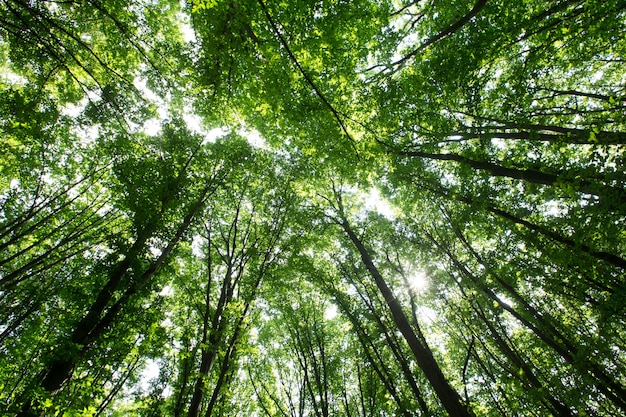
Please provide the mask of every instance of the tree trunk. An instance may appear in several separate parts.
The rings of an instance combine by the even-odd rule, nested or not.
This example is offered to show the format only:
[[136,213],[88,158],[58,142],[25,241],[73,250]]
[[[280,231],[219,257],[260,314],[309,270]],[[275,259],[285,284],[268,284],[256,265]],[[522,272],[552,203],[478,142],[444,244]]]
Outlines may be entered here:
[[464,195],[456,194],[448,190],[443,187],[430,184],[415,184],[423,187],[436,194],[450,199],[462,202],[472,207],[484,210],[497,216],[508,220],[516,224],[523,226],[529,230],[538,233],[566,246],[574,252],[580,251],[599,260],[609,263],[622,269],[626,270],[626,259],[614,254],[608,252],[596,250],[585,244],[579,243],[568,237],[557,233],[547,228],[546,226],[538,225],[522,218],[514,215],[497,207],[488,200],[484,202],[480,202]]
[[605,369],[590,359],[584,362],[576,359],[580,351],[579,347],[563,336],[554,326],[542,325],[541,319],[535,320],[537,317],[528,318],[505,302],[491,289],[486,286],[453,254],[449,248],[442,245],[428,231],[423,231],[430,241],[447,255],[456,268],[464,275],[481,291],[489,298],[510,314],[562,357],[571,366],[589,379],[591,383],[609,399],[622,410],[626,410],[626,388],[608,374]]
[[442,404],[451,417],[474,417],[473,412],[463,404],[459,394],[451,387],[436,361],[429,347],[421,342],[413,330],[400,304],[376,267],[369,253],[350,226],[343,213],[340,224],[359,252],[363,262],[376,284],[391,312],[395,323],[407,342],[416,359],[418,365],[429,381]]
[[[344,300],[344,296],[334,289],[330,291],[333,294],[341,310],[348,318],[352,325],[366,357],[369,363],[389,394],[394,400],[398,408],[404,416],[411,416],[411,414],[405,407],[396,387],[393,376],[387,366],[379,350],[372,341],[373,338],[368,335],[366,330],[355,314],[351,311],[348,303]],[[362,392],[362,384],[360,384],[361,407],[363,416],[368,415],[364,401],[366,394]],[[373,410],[370,403],[370,411]]]
[[[554,415],[565,417],[569,417],[573,415],[570,409],[563,403],[552,395],[548,389],[541,383],[535,375],[532,367],[507,343],[494,326],[487,318],[481,307],[476,305],[469,297],[472,308],[478,315],[489,330],[493,339],[502,352],[517,369],[523,370],[523,373],[513,372],[512,376],[519,379],[523,383],[537,390],[542,396],[545,403],[551,408]],[[458,284],[465,296],[465,293],[459,282]]]

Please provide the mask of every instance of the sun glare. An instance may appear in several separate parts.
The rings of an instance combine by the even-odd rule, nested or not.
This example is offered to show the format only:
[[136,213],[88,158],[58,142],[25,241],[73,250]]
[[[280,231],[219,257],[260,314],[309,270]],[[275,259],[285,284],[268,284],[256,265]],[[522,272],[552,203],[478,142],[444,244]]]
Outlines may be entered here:
[[408,278],[408,282],[411,289],[412,290],[418,293],[424,292],[428,288],[429,284],[429,280],[426,274],[423,271],[419,270],[411,274]]

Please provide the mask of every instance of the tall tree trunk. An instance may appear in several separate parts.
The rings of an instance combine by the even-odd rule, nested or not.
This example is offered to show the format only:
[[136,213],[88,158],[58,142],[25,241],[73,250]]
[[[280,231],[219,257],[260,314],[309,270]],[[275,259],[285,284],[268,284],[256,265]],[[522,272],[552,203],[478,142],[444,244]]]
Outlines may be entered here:
[[[228,345],[221,364],[219,377],[213,389],[213,392],[208,404],[205,414],[206,417],[210,417],[219,397],[220,392],[222,391],[223,387],[227,385],[227,373],[232,367],[232,361],[234,360],[237,348],[240,333],[243,328],[245,319],[247,318],[249,309],[253,300],[247,300],[244,310],[237,321],[233,335]],[[260,280],[257,280],[257,287],[260,282]]]
[[444,252],[457,269],[464,275],[482,292],[489,298],[510,314],[562,357],[571,366],[589,379],[591,383],[619,408],[626,411],[626,387],[611,377],[603,366],[596,363],[590,358],[586,361],[581,361],[576,359],[581,351],[580,347],[561,334],[555,327],[543,322],[540,315],[528,317],[505,302],[490,288],[483,284],[452,252],[449,248],[438,241],[428,231],[423,231],[429,240],[438,248]]
[[465,195],[457,194],[439,185],[433,184],[420,184],[416,183],[417,186],[423,187],[436,194],[449,199],[459,201],[477,209],[486,211],[507,220],[520,225],[533,232],[538,233],[551,239],[567,247],[574,252],[579,251],[590,256],[626,270],[626,259],[612,253],[597,250],[585,244],[577,242],[571,238],[560,234],[549,229],[548,227],[536,224],[515,215],[498,207],[489,200],[483,201],[477,200]]
[[[180,380],[180,385],[176,387],[175,396],[176,399],[173,412],[173,417],[180,417],[183,412],[184,400],[191,375],[193,366],[192,365],[196,356],[197,348],[192,348],[190,338],[186,333],[183,337],[183,346],[179,354],[181,358],[181,371],[179,376]],[[192,354],[187,355],[188,351]]]
[[492,338],[502,353],[509,359],[516,369],[520,369],[524,372],[512,372],[512,376],[518,379],[526,385],[536,390],[543,398],[543,402],[548,404],[555,416],[568,417],[573,415],[570,409],[562,402],[553,396],[547,388],[539,380],[535,375],[533,367],[525,361],[501,335],[492,323],[489,321],[481,307],[474,302],[471,298],[466,295],[461,283],[457,283],[461,289],[462,292],[470,302],[472,308],[481,319],[489,331]]
[[383,332],[387,343],[399,364],[406,379],[424,415],[430,415],[432,414],[425,401],[411,370],[407,359],[401,349],[396,338],[383,322],[378,315],[375,315],[376,321]]
[[[223,316],[224,309],[230,301],[229,293],[232,292],[230,288],[230,271],[227,271],[227,277],[221,289],[221,295],[212,320],[211,329],[208,328],[208,321],[205,321],[203,332],[202,344],[207,346],[201,349],[201,361],[192,398],[188,410],[187,417],[196,417],[200,414],[202,402],[204,395],[204,381],[211,371],[214,365],[218,352],[218,345],[221,343],[223,334],[227,326],[227,321]],[[208,297],[205,315],[208,316]]]
[[561,132],[545,133],[546,129],[550,129],[550,126],[540,130],[533,130],[533,126],[525,125],[520,127],[512,127],[517,131],[505,130],[509,127],[487,127],[480,129],[474,129],[468,128],[465,130],[454,131],[449,133],[438,133],[427,136],[433,138],[433,142],[457,142],[466,141],[477,138],[492,139],[502,139],[516,141],[534,141],[567,144],[584,144],[595,145],[599,144],[610,145],[617,145],[626,143],[626,133],[622,132],[614,132],[602,131],[594,134],[596,140],[592,140],[591,132],[580,129],[570,129],[566,132]]
[[376,284],[392,314],[394,322],[405,339],[414,355],[418,365],[427,378],[445,409],[451,417],[474,417],[473,412],[463,404],[460,396],[450,385],[436,361],[429,347],[418,338],[413,329],[400,304],[376,267],[368,251],[352,229],[342,212],[340,224],[359,252],[363,262]]
[[[339,293],[336,289],[329,289],[334,296],[341,310],[348,318],[352,324],[362,348],[369,363],[389,394],[391,395],[402,414],[406,416],[411,416],[411,413],[407,410],[397,389],[394,380],[394,376],[387,367],[379,349],[372,342],[373,338],[368,334],[365,328],[357,316],[351,309],[348,302],[344,299],[344,295]],[[366,394],[362,392],[362,382],[360,385],[361,408],[363,416],[368,415],[365,404],[365,400]]]

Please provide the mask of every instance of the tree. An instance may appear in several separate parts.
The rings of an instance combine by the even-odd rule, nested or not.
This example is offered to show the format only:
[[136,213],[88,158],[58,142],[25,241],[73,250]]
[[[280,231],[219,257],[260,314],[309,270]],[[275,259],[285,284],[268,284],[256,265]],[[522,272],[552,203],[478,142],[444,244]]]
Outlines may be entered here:
[[[194,333],[194,328],[201,329],[194,337],[196,345],[178,353],[182,359],[180,366],[180,385],[176,387],[176,400],[172,414],[194,416],[201,414],[212,415],[219,399],[227,401],[227,376],[237,368],[237,351],[242,350],[242,340],[249,331],[253,306],[263,283],[287,248],[283,248],[285,229],[293,197],[289,187],[289,172],[276,172],[272,164],[277,161],[265,152],[249,149],[249,153],[239,165],[245,168],[229,178],[229,188],[219,191],[202,216],[202,225],[194,238],[195,243],[201,242],[203,256],[197,261],[192,253],[181,258],[181,264],[191,263],[189,280],[178,279],[175,284],[183,299],[177,300],[178,304],[194,306],[194,310],[181,317],[181,326],[190,328],[184,332]],[[267,184],[283,184],[265,195],[265,199],[255,198],[259,193],[265,192]],[[199,362],[195,372],[189,362],[194,360]],[[199,276],[206,276],[206,282],[199,281]],[[202,300],[198,300],[197,294],[202,294]],[[208,395],[209,401],[202,401]]]
[[333,188],[335,198],[331,203],[337,213],[335,221],[344,231],[357,250],[365,267],[368,271],[385,301],[393,318],[393,322],[400,332],[409,346],[418,365],[425,375],[443,406],[451,416],[469,416],[473,415],[472,411],[462,404],[460,396],[449,383],[435,359],[417,323],[414,328],[409,321],[398,300],[375,264],[370,253],[356,233],[349,221],[345,210],[341,191]]

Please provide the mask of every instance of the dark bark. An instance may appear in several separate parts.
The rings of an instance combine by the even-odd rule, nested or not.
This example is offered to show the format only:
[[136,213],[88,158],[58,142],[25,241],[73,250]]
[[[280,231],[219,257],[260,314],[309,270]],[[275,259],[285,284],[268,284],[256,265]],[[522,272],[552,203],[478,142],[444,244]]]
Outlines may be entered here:
[[545,227],[532,223],[493,206],[490,206],[486,208],[490,212],[515,223],[521,225],[534,232],[537,232],[547,237],[568,247],[574,251],[581,251],[595,258],[609,263],[622,269],[626,269],[626,260],[619,256],[603,251],[598,251],[584,244],[579,244],[572,239],[561,235]]
[[[373,338],[369,335],[361,322],[356,315],[351,309],[348,302],[344,298],[344,296],[334,289],[329,290],[334,296],[341,310],[348,318],[351,323],[367,359],[372,368],[384,386],[387,391],[392,397],[404,416],[410,417],[411,413],[405,407],[396,387],[394,380],[394,375],[388,367],[381,353],[373,342]],[[362,391],[362,384],[360,384],[361,404],[363,417],[369,414],[366,409],[365,400],[366,397],[374,401],[372,393],[368,396]],[[373,405],[370,403],[370,410],[373,414]]]
[[[207,285],[207,292],[205,295],[205,310],[203,313],[203,322],[202,337],[200,342],[201,350],[201,354],[200,365],[192,396],[187,413],[188,417],[197,417],[200,412],[201,404],[204,392],[204,380],[208,375],[212,368],[217,354],[217,350],[221,335],[226,325],[225,320],[219,320],[222,316],[223,310],[229,301],[227,294],[230,283],[230,277],[231,271],[228,270],[221,288],[220,297],[216,306],[211,322],[209,323],[211,277],[209,272],[209,281]],[[211,271],[212,266],[209,260],[209,271]]]
[[626,102],[626,96],[619,96],[617,95],[613,96],[595,93],[586,92],[575,90],[562,90],[550,88],[538,88],[539,91],[545,91],[553,94],[553,96],[559,96],[568,95],[580,97],[592,98],[604,101],[611,102]]
[[[0,245],[0,250],[4,250],[9,245],[16,242],[20,238],[33,233],[33,231],[49,222],[51,218],[70,205],[85,193],[81,191],[68,200],[61,200],[57,206],[55,203],[68,195],[69,191],[76,188],[84,182],[90,180],[87,188],[96,182],[99,176],[95,176],[109,166],[95,169],[80,179],[63,188],[37,204],[37,199],[41,191],[41,186],[39,183],[32,199],[32,203],[28,210],[22,215],[17,216],[15,219],[9,222],[4,222],[0,228],[0,240],[10,235],[8,240]],[[37,215],[47,208],[51,210],[36,220]],[[28,224],[31,220],[35,223]]]
[[[94,230],[106,220],[104,216],[91,220],[92,218],[97,216],[96,211],[104,206],[104,203],[97,207],[89,206],[83,209],[81,213],[72,213],[70,217],[66,219],[60,224],[45,234],[40,236],[36,241],[27,246],[15,251],[14,253],[0,260],[0,267],[10,262],[15,259],[26,255],[33,249],[40,245],[42,241],[51,240],[58,240],[58,242],[50,249],[40,256],[36,257],[37,261],[44,259],[67,244],[76,242],[90,231]],[[66,231],[64,230],[70,225],[78,220],[82,220],[72,228]],[[82,215],[90,209],[95,209],[85,217],[81,219]],[[55,238],[59,233],[60,230],[64,233],[62,238]],[[12,281],[7,278],[0,281],[3,285],[7,281]],[[29,264],[29,269],[37,264]],[[6,248],[0,248],[0,254],[1,252]]]
[[[43,272],[53,267],[70,259],[89,248],[105,241],[107,238],[100,238],[99,240],[87,242],[88,235],[83,239],[79,239],[89,232],[89,227],[101,223],[105,220],[101,218],[95,220],[93,224],[84,225],[80,230],[75,230],[68,235],[64,237],[55,245],[41,253],[34,256],[24,264],[12,270],[0,279],[0,286],[4,291],[8,291],[14,288],[20,283],[28,279],[39,275]],[[40,243],[35,243],[30,249],[38,245]]]
[[[412,371],[409,366],[408,360],[399,343],[397,337],[389,327],[382,321],[379,310],[368,295],[363,292],[355,285],[356,290],[361,300],[367,307],[373,319],[384,336],[388,346],[396,359],[409,386],[420,408],[426,416],[433,414],[429,409],[419,388]],[[351,321],[355,327],[361,326],[360,322],[355,324],[356,316],[351,312],[346,310],[348,307],[346,302],[342,304],[342,311],[349,316]],[[418,326],[416,316],[414,311],[414,325],[417,329],[417,334],[421,341],[426,342]],[[330,290],[338,301],[340,297],[335,290]],[[343,275],[348,276],[347,270]],[[355,283],[348,278],[353,285]]]
[[[381,319],[380,315],[377,312],[373,305],[369,304],[369,307],[379,327],[383,333],[388,345],[401,368],[402,372],[418,403],[423,413],[428,416],[432,414],[429,409],[420,390],[411,370],[407,359],[404,355],[396,338]],[[420,332],[420,339],[423,340],[423,337]],[[414,325],[418,325],[416,321]]]
[[[618,145],[626,143],[626,133],[620,132],[600,131],[592,135],[591,131],[579,129],[569,129],[565,132],[557,132],[547,133],[545,129],[540,129],[541,126],[536,126],[535,131],[531,127],[527,127],[528,131],[524,130],[522,126],[514,129],[508,129],[504,127],[496,127],[494,128],[486,127],[475,132],[467,131],[458,131],[447,134],[433,135],[433,142],[438,143],[444,143],[447,141],[466,141],[474,138],[520,140],[546,142],[563,144],[614,145]],[[443,138],[451,138],[458,137],[457,139],[440,139]]]
[[524,360],[504,339],[486,317],[483,311],[473,305],[475,310],[487,326],[496,344],[516,368],[522,370],[522,376],[519,372],[515,372],[514,375],[528,385],[535,389],[542,397],[554,414],[563,417],[568,417],[573,415],[569,407],[551,394],[550,390],[538,379],[531,365]]
[[[626,143],[626,132],[620,131],[607,131],[567,127],[561,126],[530,123],[520,123],[493,117],[486,117],[468,113],[460,112],[468,117],[487,122],[496,123],[496,126],[492,126],[486,125],[480,128],[484,133],[497,137],[505,131],[509,131],[511,135],[523,134],[527,134],[529,140],[533,140],[579,144],[589,144],[616,145]],[[592,132],[595,137],[595,141],[591,139],[592,137]]]
[[[309,339],[309,335],[302,335],[298,329],[299,325],[295,324],[289,328],[292,338],[294,341],[293,350],[295,351],[297,360],[303,375],[304,385],[308,393],[316,417],[325,417],[320,409],[320,404],[323,392],[317,384],[317,367],[316,354],[312,347]],[[311,367],[313,372],[313,378],[310,373]],[[319,393],[320,401],[317,400],[317,395]]]
[[223,314],[226,307],[231,300],[233,291],[231,280],[233,271],[232,266],[227,269],[225,278],[221,288],[220,298],[214,312],[210,325],[207,319],[209,312],[209,298],[206,299],[206,306],[205,317],[203,327],[203,333],[201,345],[205,346],[201,350],[201,360],[198,376],[190,403],[187,415],[189,417],[197,417],[200,413],[202,400],[204,396],[204,381],[208,376],[214,366],[218,353],[219,347],[227,327],[228,323]]
[[131,364],[125,372],[123,377],[118,380],[114,387],[110,391],[105,398],[100,404],[96,413],[93,417],[98,417],[102,415],[107,408],[124,386],[129,378],[133,375],[142,358],[140,355],[137,355]]
[[[207,251],[208,277],[203,315],[203,327],[201,343],[201,362],[193,393],[187,413],[187,417],[196,417],[200,414],[204,392],[204,380],[212,370],[218,355],[220,345],[224,344],[229,321],[224,315],[224,311],[233,299],[233,295],[243,276],[246,265],[250,258],[247,250],[253,247],[257,247],[258,240],[251,241],[253,220],[249,219],[241,231],[241,214],[240,209],[244,201],[243,190],[235,210],[235,215],[226,233],[220,229],[221,244],[225,245],[223,254],[212,236],[211,226],[204,226],[207,233],[208,246],[216,249],[222,261],[226,266],[226,270],[220,290],[220,295],[212,317],[209,322],[210,307],[209,303],[212,289],[212,273],[213,263],[211,250]],[[241,295],[245,300],[245,307],[243,313],[237,320],[225,356],[222,360],[217,383],[213,388],[213,392],[208,404],[206,414],[209,415],[215,405],[231,365],[239,336],[249,309],[256,296],[258,290],[270,264],[274,260],[272,252],[276,245],[284,227],[284,213],[279,213],[274,220],[273,228],[267,237],[267,246],[256,275],[248,288],[248,294]],[[241,240],[241,248],[238,247],[238,240]]]
[[[276,414],[271,412],[270,411],[261,397],[261,393],[258,388],[254,378],[250,371],[250,367],[247,367],[248,378],[251,384],[257,400],[263,411],[267,417],[272,417]],[[290,417],[283,409],[280,403],[274,396],[269,393],[270,398],[274,403],[276,407],[283,417]],[[265,388],[264,391],[269,392]]]
[[[19,314],[15,317],[12,317],[11,323],[5,323],[6,327],[0,334],[0,345],[3,345],[6,338],[14,334],[14,333],[30,315],[40,308],[42,301],[37,299],[30,301],[26,309]],[[13,316],[13,314],[10,315]]]
[[[178,387],[177,386],[176,400],[173,412],[173,417],[180,417],[183,412],[184,400],[191,375],[193,359],[196,357],[196,349],[191,349],[191,342],[189,336],[186,334],[183,338],[183,348],[181,351],[182,362],[181,367],[180,383]],[[186,355],[187,352],[191,352],[191,355]]]
[[226,381],[227,373],[231,370],[236,352],[240,335],[244,327],[244,320],[248,317],[248,312],[255,297],[254,296],[261,282],[262,274],[260,274],[255,281],[253,292],[253,296],[247,300],[245,305],[244,310],[238,319],[232,336],[221,364],[219,377],[213,389],[213,393],[204,416],[210,417],[218,399],[220,393],[226,385]]
[[596,250],[585,244],[579,243],[568,237],[559,234],[551,230],[547,226],[538,225],[499,208],[489,200],[482,202],[465,195],[455,193],[441,186],[430,184],[415,184],[426,188],[434,193],[456,201],[460,201],[468,205],[488,212],[522,226],[533,232],[538,233],[566,246],[574,252],[580,251],[590,256],[626,270],[626,259],[614,254],[608,252]]
[[[389,70],[389,74],[395,73],[403,66],[417,55],[436,43],[458,31],[480,12],[488,2],[488,0],[478,0],[470,11],[458,20],[454,22],[438,33],[427,40],[420,46],[398,60],[388,65]],[[372,67],[367,70],[373,69]]]
[[[504,354],[514,367],[513,371],[511,375],[519,380],[526,385],[536,390],[543,398],[543,400],[556,416],[568,417],[573,415],[570,409],[566,405],[551,394],[548,388],[541,383],[537,377],[531,364],[527,363],[504,338],[487,317],[482,308],[473,301],[466,294],[460,283],[458,283],[464,296],[468,299],[473,309],[487,327],[492,338],[502,353]],[[521,369],[524,373],[515,372],[516,369]]]
[[228,372],[232,370],[232,362],[236,353],[237,341],[237,335],[235,335],[228,347],[220,367],[220,372],[212,393],[212,395],[208,403],[205,415],[206,417],[210,417],[217,403],[220,394],[227,385],[227,380]]

